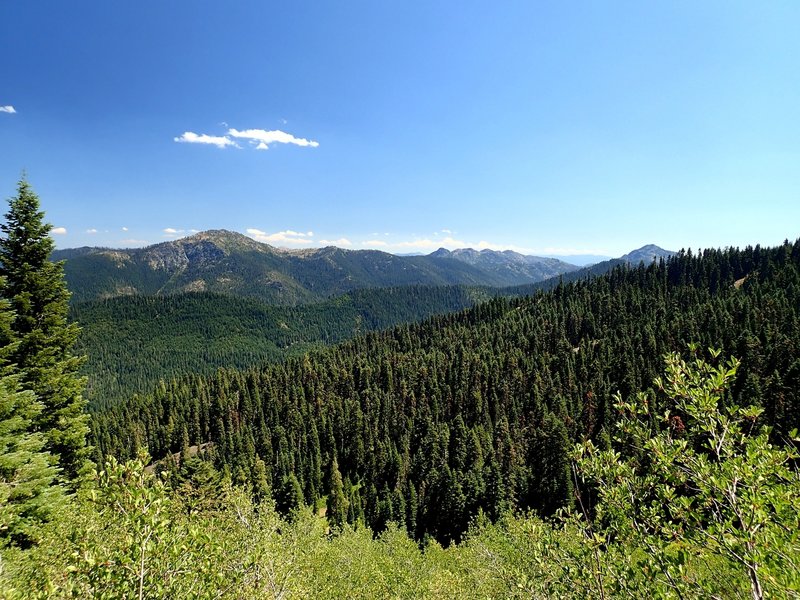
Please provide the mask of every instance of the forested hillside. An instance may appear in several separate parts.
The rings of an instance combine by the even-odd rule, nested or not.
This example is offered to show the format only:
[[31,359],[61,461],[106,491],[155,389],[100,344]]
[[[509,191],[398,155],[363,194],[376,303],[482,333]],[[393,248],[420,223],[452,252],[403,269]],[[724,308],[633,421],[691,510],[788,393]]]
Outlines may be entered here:
[[[53,246],[36,197],[22,180],[0,238],[0,598],[9,598],[466,597],[740,597],[749,586],[751,598],[790,597],[800,586],[800,484],[796,452],[800,361],[797,357],[800,244],[687,254],[654,265],[622,266],[601,277],[560,285],[527,298],[491,300],[468,310],[357,337],[344,344],[247,371],[223,370],[210,377],[195,374],[158,386],[155,393],[108,405],[96,404],[91,426],[96,448],[89,447],[78,357],[72,354],[78,327],[67,322],[67,297],[60,264],[47,260]],[[339,298],[343,317],[377,326],[384,318],[476,300],[472,289],[406,288]],[[219,308],[224,297],[200,295],[176,298],[174,305],[147,299],[122,305],[132,319],[164,320],[183,335],[208,324],[207,306],[225,317],[216,327],[256,326],[259,306]],[[91,306],[110,336],[119,305]],[[315,317],[307,312],[309,330],[326,326],[336,307],[328,306]],[[164,459],[154,465],[144,448]]]
[[221,367],[243,368],[279,360],[364,333],[398,324],[417,321],[436,314],[460,311],[501,292],[499,288],[407,286],[406,287],[356,290],[323,302],[290,307],[269,305],[255,299],[208,293],[193,293],[162,296],[126,296],[71,305],[70,315],[82,328],[76,351],[87,356],[83,371],[88,377],[87,396],[94,407],[128,398],[135,393],[150,392],[161,378],[167,380],[183,374],[209,374]]
[[92,426],[99,454],[129,457],[145,446],[157,458],[208,442],[206,455],[235,482],[271,489],[282,511],[327,497],[349,522],[362,519],[377,532],[394,520],[419,539],[429,534],[445,543],[461,538],[470,520],[481,510],[493,520],[509,508],[533,508],[545,515],[573,502],[569,452],[574,442],[589,439],[608,448],[616,415],[610,399],[618,390],[625,398],[650,387],[668,351],[686,352],[688,342],[721,348],[725,355],[741,358],[741,366],[723,402],[762,405],[776,440],[800,424],[800,240],[774,248],[707,250],[700,257],[684,252],[665,263],[619,268],[597,279],[566,284],[519,300],[496,299],[468,311],[357,338],[333,349],[248,371],[222,371],[211,377],[189,376],[96,414]]
[[[432,286],[411,285],[393,288],[368,288],[356,290],[318,302],[289,306],[268,304],[258,298],[206,292],[192,292],[162,295],[127,295],[91,301],[72,303],[70,315],[83,329],[76,349],[89,358],[82,371],[88,376],[87,396],[93,405],[104,404],[151,390],[160,379],[169,379],[185,373],[208,374],[221,367],[241,368],[302,354],[310,349],[339,342],[360,334],[404,323],[412,323],[434,315],[458,311],[493,297],[513,297],[553,288],[564,282],[588,279],[605,273],[636,258],[640,261],[645,250],[648,264],[653,253],[673,254],[654,247],[646,247],[622,258],[604,262],[537,283],[514,287]],[[67,257],[78,251],[64,251]],[[484,254],[488,258],[502,253]]]

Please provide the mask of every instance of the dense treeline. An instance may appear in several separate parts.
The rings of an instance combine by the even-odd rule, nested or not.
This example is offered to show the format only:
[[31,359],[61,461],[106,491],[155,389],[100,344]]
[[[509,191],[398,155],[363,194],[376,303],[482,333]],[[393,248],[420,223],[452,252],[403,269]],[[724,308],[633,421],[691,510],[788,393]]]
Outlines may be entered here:
[[207,293],[192,293],[163,296],[127,296],[72,305],[70,315],[83,328],[75,351],[88,357],[83,371],[88,377],[87,395],[94,409],[140,392],[152,390],[160,379],[168,380],[185,373],[211,374],[219,367],[245,368],[302,354],[312,348],[339,342],[363,333],[470,307],[501,290],[461,286],[409,286],[405,287],[356,290],[320,303],[290,307],[268,305],[257,299]]
[[327,495],[329,510],[339,510],[348,522],[363,520],[377,532],[394,520],[419,539],[429,534],[445,543],[459,539],[478,510],[495,519],[509,508],[533,508],[547,515],[572,499],[568,452],[574,442],[591,439],[600,447],[608,447],[615,415],[610,398],[618,390],[624,398],[650,386],[667,351],[685,349],[688,342],[717,347],[743,362],[725,402],[762,405],[777,437],[800,425],[800,240],[771,249],[751,248],[682,253],[667,262],[633,268],[623,266],[595,280],[570,283],[523,299],[496,299],[468,311],[357,338],[338,347],[250,371],[221,370],[213,377],[188,376],[97,414],[92,425],[96,444],[100,453],[128,458],[144,446],[157,458],[210,441],[206,454],[236,482],[271,490],[284,513],[300,502],[314,504]]
[[[355,290],[321,302],[291,306],[268,304],[257,298],[207,292],[194,292],[166,295],[128,295],[91,301],[73,302],[69,316],[83,327],[76,349],[89,358],[82,371],[88,378],[86,394],[92,407],[96,408],[152,389],[160,379],[169,380],[185,373],[211,374],[218,368],[244,368],[301,355],[312,349],[346,340],[360,334],[467,308],[493,297],[514,297],[552,289],[560,284],[600,276],[626,261],[614,259],[538,283],[512,287],[428,286],[419,285]],[[61,251],[68,258],[74,258],[75,251]]]

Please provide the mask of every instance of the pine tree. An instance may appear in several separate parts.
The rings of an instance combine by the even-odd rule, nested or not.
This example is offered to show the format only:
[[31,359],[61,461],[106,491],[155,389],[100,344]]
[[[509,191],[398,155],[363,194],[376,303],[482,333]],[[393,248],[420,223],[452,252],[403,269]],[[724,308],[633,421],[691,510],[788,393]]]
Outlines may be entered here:
[[270,496],[270,489],[267,477],[267,472],[266,465],[262,459],[257,456],[254,462],[252,470],[252,489],[254,500],[257,502],[261,502]]
[[9,360],[20,371],[20,388],[32,390],[44,408],[34,419],[34,429],[42,432],[45,438],[45,449],[55,456],[61,469],[61,477],[75,485],[88,460],[90,449],[87,445],[88,419],[82,394],[85,382],[77,373],[82,359],[71,355],[71,349],[79,333],[77,325],[67,323],[69,293],[64,282],[62,264],[50,262],[49,258],[55,244],[49,235],[52,226],[44,221],[44,214],[39,208],[39,199],[24,179],[19,182],[17,196],[10,199],[6,220],[0,227],[0,275],[3,279],[0,289],[1,296],[9,301],[15,317],[11,325],[11,334],[15,344]]
[[329,483],[329,491],[327,501],[327,510],[326,515],[331,526],[339,528],[347,521],[348,498],[345,494],[343,484],[342,477],[338,467],[338,462],[334,455],[331,465]]
[[14,351],[14,345],[10,340],[10,327],[12,316],[6,300],[0,300],[0,537],[24,545],[34,540],[32,529],[39,523],[48,520],[64,499],[64,489],[54,484],[57,473],[53,457],[43,449],[45,442],[43,434],[31,431],[32,421],[43,408],[31,391],[18,391],[17,376],[9,374],[14,368],[7,364],[7,357]]
[[276,508],[282,515],[287,517],[291,520],[293,517],[293,512],[300,508],[304,505],[304,498],[301,486],[293,471],[288,476],[284,477],[281,488],[276,498]]
[[54,484],[57,472],[52,455],[43,450],[45,442],[42,434],[30,430],[31,421],[42,409],[31,391],[19,391],[14,376],[0,377],[0,539],[5,538],[25,546],[34,539],[33,528],[38,524],[48,520],[65,498],[63,488]]

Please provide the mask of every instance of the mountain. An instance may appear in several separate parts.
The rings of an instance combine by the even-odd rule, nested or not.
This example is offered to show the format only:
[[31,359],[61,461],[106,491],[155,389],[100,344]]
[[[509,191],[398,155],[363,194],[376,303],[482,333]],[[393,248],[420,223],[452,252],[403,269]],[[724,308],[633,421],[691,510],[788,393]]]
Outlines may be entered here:
[[648,244],[627,254],[623,255],[620,259],[631,264],[637,264],[641,262],[648,264],[661,258],[666,259],[676,254],[676,252],[664,249],[652,244]]
[[553,258],[524,255],[510,250],[502,251],[497,251],[486,249],[479,251],[470,248],[458,249],[451,251],[441,248],[427,256],[431,257],[453,259],[474,266],[503,280],[501,284],[507,286],[538,282],[565,273],[577,270],[578,266]]
[[[187,292],[209,292],[258,298],[269,303],[291,305],[318,301],[356,289],[412,285],[449,285],[506,286],[533,282],[577,267],[554,260],[488,251],[438,252],[425,256],[398,256],[374,250],[347,250],[335,247],[316,249],[282,250],[230,231],[213,230],[139,249],[82,248],[55,251],[53,260],[65,260],[65,276],[75,302],[129,295],[164,295]],[[477,258],[470,257],[469,252],[477,254]]]
[[678,253],[666,250],[654,245],[646,245],[620,257],[603,261],[558,275],[545,280],[530,284],[526,284],[504,288],[502,296],[529,295],[539,291],[550,290],[562,283],[568,283],[596,278],[610,272],[619,266],[637,266],[642,263],[649,264],[660,258],[668,259]]

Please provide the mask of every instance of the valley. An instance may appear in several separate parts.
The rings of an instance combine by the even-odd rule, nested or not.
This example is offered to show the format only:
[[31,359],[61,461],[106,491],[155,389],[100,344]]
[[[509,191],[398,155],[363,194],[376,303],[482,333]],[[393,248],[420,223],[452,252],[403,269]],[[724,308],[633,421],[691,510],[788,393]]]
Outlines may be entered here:
[[[427,285],[429,274],[417,272],[410,284],[378,288],[375,277],[357,277],[344,271],[338,275],[356,288],[342,294],[330,291],[343,285],[329,286],[324,300],[285,304],[286,296],[275,296],[273,282],[258,286],[244,275],[254,252],[270,257],[279,251],[235,233],[214,231],[199,233],[183,240],[134,251],[115,251],[93,248],[57,251],[53,259],[64,260],[68,286],[73,290],[70,316],[83,327],[77,349],[89,357],[84,371],[89,377],[87,392],[91,404],[105,405],[151,389],[160,380],[168,380],[183,373],[210,374],[219,367],[244,367],[279,360],[372,331],[464,309],[494,297],[524,295],[565,282],[594,277],[620,265],[668,257],[675,253],[648,246],[622,258],[579,269],[554,260],[500,252],[467,250],[451,253],[466,257],[475,270],[469,281],[497,282],[497,269],[505,271],[504,281],[515,284],[504,287],[485,285]],[[460,280],[462,259],[448,258],[448,251],[438,251],[430,255],[442,265],[436,281]],[[367,265],[359,273],[379,273],[384,253],[361,255]],[[190,271],[204,283],[187,286],[194,291],[215,288],[217,292],[187,291],[172,284],[186,279]],[[86,289],[126,291],[117,295],[105,291],[100,299],[88,300]],[[537,265],[537,271],[514,272],[520,264]],[[329,255],[347,256],[347,250],[326,249]],[[312,281],[304,289],[319,290],[323,285]],[[158,288],[146,282],[172,281]],[[541,264],[550,265],[549,277],[545,277]],[[555,269],[568,268],[563,274]]]

